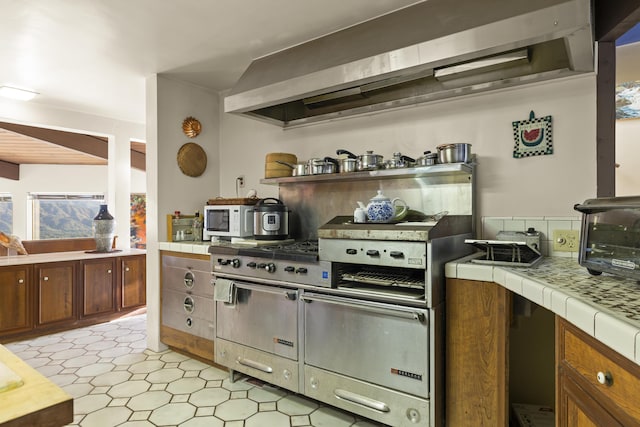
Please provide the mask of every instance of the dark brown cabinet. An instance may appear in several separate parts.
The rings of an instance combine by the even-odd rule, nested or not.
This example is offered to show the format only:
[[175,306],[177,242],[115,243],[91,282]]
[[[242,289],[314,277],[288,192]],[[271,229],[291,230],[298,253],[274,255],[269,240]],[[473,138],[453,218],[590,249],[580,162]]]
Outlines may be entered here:
[[125,313],[143,308],[146,303],[146,254],[136,254],[116,257],[108,256],[77,260],[30,264],[0,267],[0,342],[8,342],[33,336],[85,326],[111,320]]
[[81,316],[83,317],[112,312],[116,310],[115,283],[116,279],[115,262],[115,258],[104,258],[101,259],[82,262],[82,307]]
[[35,264],[36,303],[37,311],[36,326],[44,326],[65,321],[73,321],[76,317],[75,301],[76,285],[76,262],[59,262],[48,264]]
[[570,427],[585,426],[640,426],[640,408],[637,403],[637,397],[640,393],[640,367],[622,356],[561,318],[557,318],[557,397],[557,425]]
[[119,290],[120,300],[119,309],[127,309],[142,306],[146,304],[146,256],[140,255],[119,258],[120,278],[120,285]]
[[30,278],[31,266],[9,266],[0,268],[0,335],[5,334],[17,333],[30,330],[33,326],[32,313],[31,284]]

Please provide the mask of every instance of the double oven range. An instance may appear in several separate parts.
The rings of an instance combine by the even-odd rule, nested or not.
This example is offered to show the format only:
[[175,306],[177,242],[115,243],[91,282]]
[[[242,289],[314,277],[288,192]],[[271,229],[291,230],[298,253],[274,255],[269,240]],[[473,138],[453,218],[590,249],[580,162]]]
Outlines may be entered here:
[[463,240],[471,236],[471,216],[447,216],[434,223],[396,224],[353,224],[350,217],[337,217],[318,228],[318,240],[254,247],[227,245],[212,245],[210,249],[215,286],[225,287],[224,298],[216,298],[216,318],[215,362],[229,368],[232,380],[237,371],[391,426],[441,425],[443,419],[444,263],[470,253]]

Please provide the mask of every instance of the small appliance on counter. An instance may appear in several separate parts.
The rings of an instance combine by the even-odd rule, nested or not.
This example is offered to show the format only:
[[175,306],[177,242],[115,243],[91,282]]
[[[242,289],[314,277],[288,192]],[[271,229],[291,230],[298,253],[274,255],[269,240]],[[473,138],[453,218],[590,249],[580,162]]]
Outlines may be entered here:
[[471,262],[483,264],[526,267],[534,266],[542,260],[542,256],[540,252],[540,233],[533,228],[529,228],[526,232],[514,231],[500,231],[496,236],[496,240],[470,239],[466,239],[464,243],[471,244],[486,253],[478,258],[471,259]]
[[[178,212],[167,215],[167,236],[171,242],[194,241],[193,226],[195,215],[182,215]],[[199,238],[194,240],[200,240]]]
[[575,204],[574,209],[582,213],[582,220],[578,258],[579,264],[585,267],[592,275],[599,275],[605,272],[634,279],[640,280],[640,196],[628,196],[626,197],[617,197],[589,199],[582,204]]
[[248,237],[253,235],[253,206],[259,199],[211,199],[204,208],[203,239],[209,240],[221,238]]
[[279,199],[273,198],[265,198],[258,201],[255,206],[253,212],[254,217],[253,228],[254,239],[259,240],[283,240],[289,238],[289,212],[287,208]]

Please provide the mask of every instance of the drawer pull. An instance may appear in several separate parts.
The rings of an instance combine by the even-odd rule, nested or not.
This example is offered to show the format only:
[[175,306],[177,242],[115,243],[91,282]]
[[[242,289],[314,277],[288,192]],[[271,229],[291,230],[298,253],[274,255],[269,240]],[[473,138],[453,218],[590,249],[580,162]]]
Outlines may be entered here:
[[386,413],[390,412],[390,408],[383,402],[378,401],[365,396],[360,395],[347,390],[339,389],[335,389],[334,394],[336,398],[350,402],[379,412]]
[[613,383],[613,378],[611,373],[607,371],[608,372],[604,372],[600,371],[597,374],[597,380],[600,384],[608,386],[611,386]]
[[240,357],[238,357],[236,361],[237,363],[251,368],[256,369],[269,374],[273,373],[273,369],[269,366],[249,359],[244,359]]

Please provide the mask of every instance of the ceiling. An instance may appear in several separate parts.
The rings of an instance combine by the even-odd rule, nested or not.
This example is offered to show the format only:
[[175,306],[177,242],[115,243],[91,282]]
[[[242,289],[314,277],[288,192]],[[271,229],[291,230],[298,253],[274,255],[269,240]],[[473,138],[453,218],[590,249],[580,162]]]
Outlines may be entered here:
[[[142,124],[145,120],[145,78],[155,74],[161,74],[217,92],[232,87],[252,59],[311,39],[418,2],[414,0],[168,0],[0,0],[3,19],[0,28],[0,85],[8,85],[36,91],[40,94],[31,103]],[[8,130],[0,130],[0,169],[4,161],[12,164],[41,163],[68,163],[92,164],[106,161],[80,149],[61,146],[42,135],[37,139]],[[34,149],[42,156],[33,155]]]
[[[4,18],[0,30],[0,84],[31,90],[40,93],[32,103],[137,123],[145,123],[145,79],[154,74],[161,74],[217,92],[232,87],[253,58],[317,37],[417,2],[417,0],[214,0],[81,0],[0,0],[0,9]],[[0,130],[0,161],[12,163],[102,164],[107,160],[46,141],[35,139],[7,130]]]

